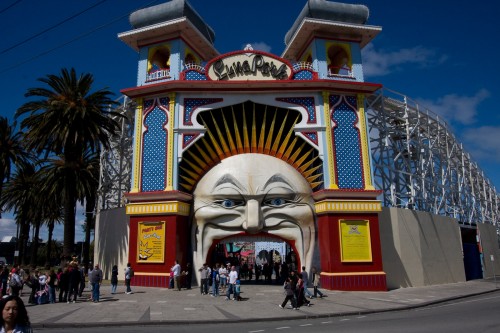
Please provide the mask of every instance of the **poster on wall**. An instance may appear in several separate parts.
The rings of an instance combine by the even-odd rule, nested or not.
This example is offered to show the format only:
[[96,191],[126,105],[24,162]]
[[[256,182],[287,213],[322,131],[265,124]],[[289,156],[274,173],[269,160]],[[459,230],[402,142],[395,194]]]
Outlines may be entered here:
[[371,241],[369,224],[369,220],[340,220],[340,236],[341,258],[341,262],[371,262],[372,258]]
[[143,263],[164,263],[165,241],[165,221],[158,222],[138,222],[138,250],[137,261]]

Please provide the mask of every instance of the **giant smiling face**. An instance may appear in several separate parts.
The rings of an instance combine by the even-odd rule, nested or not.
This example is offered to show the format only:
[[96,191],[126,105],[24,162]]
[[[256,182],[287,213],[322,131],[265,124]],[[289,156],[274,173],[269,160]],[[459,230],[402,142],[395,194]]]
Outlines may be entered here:
[[313,253],[315,238],[315,228],[313,202],[310,185],[297,170],[282,160],[271,156],[260,154],[241,154],[224,159],[221,163],[212,168],[198,183],[194,192],[194,221],[192,231],[192,238],[194,246],[194,267],[196,272],[207,260],[207,255],[213,241],[245,232],[249,234],[266,233],[277,236],[294,243],[302,265],[310,269]]

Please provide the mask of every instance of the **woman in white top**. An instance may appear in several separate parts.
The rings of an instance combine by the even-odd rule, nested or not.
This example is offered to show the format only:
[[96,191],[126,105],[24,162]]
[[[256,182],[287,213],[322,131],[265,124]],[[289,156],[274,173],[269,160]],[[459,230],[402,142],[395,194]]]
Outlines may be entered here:
[[221,293],[225,293],[226,292],[227,280],[228,272],[224,265],[221,265],[219,272],[220,283]]

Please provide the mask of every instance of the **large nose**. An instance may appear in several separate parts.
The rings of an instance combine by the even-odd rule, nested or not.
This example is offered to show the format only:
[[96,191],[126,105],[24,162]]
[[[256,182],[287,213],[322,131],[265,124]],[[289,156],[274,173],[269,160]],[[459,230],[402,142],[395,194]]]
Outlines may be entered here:
[[257,233],[261,231],[263,227],[263,217],[260,204],[257,200],[252,199],[247,201],[246,208],[246,220],[243,224],[243,229],[252,234]]

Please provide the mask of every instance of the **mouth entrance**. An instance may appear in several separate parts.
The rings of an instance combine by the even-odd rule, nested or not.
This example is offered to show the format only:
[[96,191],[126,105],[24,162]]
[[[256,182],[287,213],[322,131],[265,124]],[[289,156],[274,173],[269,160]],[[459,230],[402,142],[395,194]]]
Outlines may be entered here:
[[298,253],[295,248],[295,242],[286,240],[278,236],[266,235],[261,234],[255,235],[245,233],[227,237],[219,240],[214,240],[207,255],[207,263],[212,267],[219,264],[235,266],[239,272],[240,282],[249,284],[253,283],[268,284],[272,284],[283,283],[285,278],[290,270],[300,270],[300,259]]

